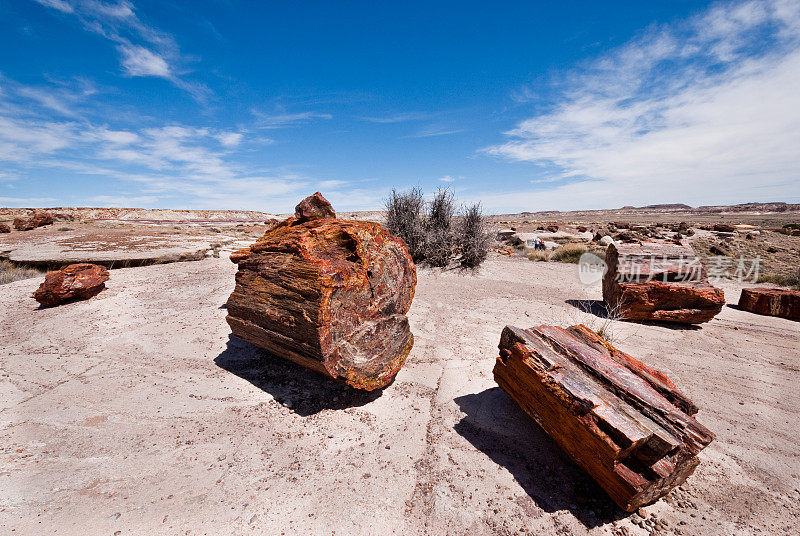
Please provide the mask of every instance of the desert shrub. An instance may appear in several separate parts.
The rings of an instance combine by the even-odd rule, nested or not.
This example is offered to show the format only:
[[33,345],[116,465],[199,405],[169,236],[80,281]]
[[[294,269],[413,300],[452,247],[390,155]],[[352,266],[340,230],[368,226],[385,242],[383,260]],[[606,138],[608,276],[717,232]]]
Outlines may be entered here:
[[[400,193],[393,189],[385,204],[387,215],[387,228],[390,233],[404,240],[414,261],[436,267],[448,267],[460,252],[460,262],[463,267],[473,268],[479,266],[487,257],[490,244],[490,238],[485,227],[485,220],[479,204],[464,207],[459,218],[455,218],[455,202],[453,193],[447,189],[439,189],[430,202],[426,203],[420,188],[414,188],[408,191]],[[525,244],[520,240],[520,248]]]
[[546,252],[542,251],[533,251],[528,254],[527,257],[530,261],[543,262],[548,261],[548,256]]
[[42,271],[32,268],[19,266],[6,260],[0,260],[0,284],[5,284],[20,280],[38,277],[43,275]]
[[800,278],[796,275],[777,274],[772,273],[759,275],[757,282],[760,283],[768,283],[780,286],[794,288],[792,289],[800,290]]
[[424,260],[425,254],[425,231],[423,217],[425,205],[422,192],[419,188],[414,188],[406,192],[399,193],[394,189],[385,204],[387,215],[387,227],[390,233],[404,240],[414,261]]
[[479,202],[470,206],[464,208],[460,224],[456,232],[456,242],[461,254],[461,266],[468,268],[474,268],[478,266],[487,258],[489,249],[489,237],[485,227],[485,223]]
[[425,261],[429,264],[436,267],[447,267],[454,253],[454,239],[452,227],[452,222],[455,210],[453,193],[448,190],[440,188],[428,205],[427,216],[425,223]]
[[581,256],[588,251],[587,247],[580,244],[568,244],[556,249],[551,253],[549,258],[551,261],[567,263],[578,263]]

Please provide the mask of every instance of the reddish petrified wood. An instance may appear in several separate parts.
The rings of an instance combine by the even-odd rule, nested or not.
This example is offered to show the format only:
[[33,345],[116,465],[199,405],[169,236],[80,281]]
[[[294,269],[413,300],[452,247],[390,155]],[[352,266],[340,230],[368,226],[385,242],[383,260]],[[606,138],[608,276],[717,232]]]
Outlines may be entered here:
[[[416,269],[404,243],[381,228],[378,223],[337,219],[333,216],[325,215],[307,220],[293,217],[268,230],[254,245],[231,254],[231,260],[239,265],[235,289],[227,303],[227,320],[234,334],[275,354],[359,389],[371,390],[387,386],[402,366],[414,342],[405,313],[410,308],[416,282]],[[319,208],[323,203],[306,199],[298,206],[297,213],[304,217],[327,214],[316,209],[306,211],[309,205]]]
[[695,324],[709,321],[721,310],[725,303],[723,291],[713,286],[708,282],[705,268],[689,246],[670,243],[645,242],[639,243],[609,245],[606,254],[607,270],[603,280],[603,298],[608,307],[624,319]]
[[4,223],[0,223],[0,233],[9,233],[12,231],[11,230],[10,226]]
[[742,290],[738,305],[743,309],[755,313],[764,315],[777,316],[789,319],[800,320],[800,291],[772,288],[746,288]]
[[85,263],[70,265],[60,270],[52,271],[46,274],[45,280],[35,292],[33,298],[46,307],[53,306],[70,299],[88,299],[100,293],[105,287],[105,283],[110,277],[106,268],[98,265]]
[[47,225],[53,224],[54,220],[52,215],[43,211],[42,213],[35,213],[31,218],[16,218],[13,220],[13,224],[16,229],[22,231],[26,231]]
[[320,192],[316,193],[304,199],[296,206],[295,213],[295,217],[298,222],[302,222],[326,218],[335,218],[336,214],[328,200],[324,198]]
[[507,326],[501,335],[500,354],[494,368],[494,378],[501,388],[553,438],[559,446],[601,486],[620,507],[627,511],[652,503],[686,480],[699,463],[697,455],[715,436],[692,417],[697,409],[664,374],[619,351],[582,324],[565,329],[545,325],[525,330]]

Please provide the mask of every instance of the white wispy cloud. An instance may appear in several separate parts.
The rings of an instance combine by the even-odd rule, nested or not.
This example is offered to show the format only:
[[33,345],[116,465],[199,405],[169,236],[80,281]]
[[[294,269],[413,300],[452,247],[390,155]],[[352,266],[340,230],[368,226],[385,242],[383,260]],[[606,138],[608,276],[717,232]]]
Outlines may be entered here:
[[[323,181],[313,186],[308,178],[285,169],[266,170],[242,164],[237,151],[246,150],[249,142],[244,131],[176,124],[135,128],[112,128],[86,118],[54,120],[49,99],[31,97],[29,88],[6,78],[0,78],[0,179],[0,184],[6,190],[18,185],[24,189],[26,178],[34,175],[49,176],[62,171],[75,175],[101,177],[104,191],[128,193],[101,193],[72,201],[85,204],[121,206],[180,206],[200,208],[245,208],[266,211],[280,206],[288,210],[303,194],[312,193],[321,184],[331,188],[347,186],[344,181]],[[0,196],[0,205],[40,206],[59,202],[47,196]],[[252,143],[264,143],[260,138]]]
[[183,74],[186,65],[190,61],[181,53],[177,43],[173,36],[146,24],[137,16],[134,4],[126,0],[109,3],[93,0],[36,0],[39,4],[76,17],[85,30],[100,35],[113,43],[120,55],[120,65],[124,75],[134,77],[158,77],[169,81],[177,87],[186,91],[199,102],[205,102],[211,94],[210,90],[203,84],[186,80]]
[[650,28],[637,38],[563,77],[558,88],[563,96],[547,111],[520,122],[508,135],[510,140],[485,151],[511,160],[535,163],[552,170],[548,178],[562,183],[533,191],[486,194],[487,205],[507,207],[536,206],[543,208],[576,208],[607,207],[658,202],[721,203],[755,200],[799,200],[797,184],[800,163],[800,49],[800,4],[790,0],[766,0],[718,4],[692,19],[674,25]]
[[317,119],[328,120],[332,119],[332,115],[328,113],[321,113],[308,111],[296,113],[278,113],[272,114],[257,110],[253,110],[252,113],[256,117],[259,128],[276,128],[295,125]]
[[405,112],[382,116],[372,116],[362,117],[361,119],[368,122],[384,124],[401,123],[405,122],[426,120],[431,118],[431,114],[424,112]]
[[440,178],[439,181],[449,183],[455,182],[456,180],[456,178],[449,175],[447,175]]
[[74,12],[73,7],[67,1],[63,0],[34,0],[38,3],[44,6],[55,9],[61,12],[66,13],[70,13]]
[[170,68],[164,58],[141,46],[125,45],[120,45],[119,49],[122,57],[121,61],[123,69],[128,76],[152,76],[165,78],[169,79],[172,76]]
[[226,147],[234,147],[240,144],[243,138],[243,134],[239,132],[223,132],[216,135],[215,136],[222,145]]
[[443,136],[465,132],[464,129],[455,128],[442,125],[429,125],[416,131],[415,133],[405,136],[405,138],[421,138]]

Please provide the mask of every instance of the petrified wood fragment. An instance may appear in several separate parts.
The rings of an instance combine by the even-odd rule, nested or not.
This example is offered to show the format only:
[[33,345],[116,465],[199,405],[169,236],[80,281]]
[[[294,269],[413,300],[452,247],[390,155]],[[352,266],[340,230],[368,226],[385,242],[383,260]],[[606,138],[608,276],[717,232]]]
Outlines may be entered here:
[[689,246],[670,243],[647,242],[641,243],[609,245],[606,252],[607,269],[603,281],[603,298],[608,307],[624,319],[695,324],[709,321],[721,310],[725,303],[723,291],[713,286],[708,282],[705,268]]
[[16,218],[13,220],[13,224],[16,229],[22,231],[26,231],[47,225],[53,224],[54,220],[51,214],[44,212],[36,213],[30,218]]
[[105,283],[109,278],[109,273],[105,267],[87,263],[70,264],[61,270],[50,271],[46,275],[45,280],[35,292],[33,296],[42,306],[49,307],[57,305],[64,301],[72,299],[88,299],[100,293],[105,287]]
[[336,219],[330,206],[319,193],[299,204],[295,216],[270,229],[253,246],[231,254],[231,260],[239,265],[235,289],[227,303],[227,320],[234,334],[275,354],[359,389],[372,390],[386,386],[403,365],[414,341],[405,315],[410,308],[416,282],[416,269],[404,243],[383,230],[378,223]]
[[777,316],[789,319],[800,320],[800,291],[796,291],[785,289],[761,288],[746,288],[742,290],[738,305],[743,309],[751,312],[764,315]]
[[525,330],[509,326],[502,331],[499,356],[494,367],[494,378],[503,390],[550,435],[561,448],[601,486],[622,509],[630,511],[655,501],[683,482],[699,464],[697,454],[713,440],[714,435],[694,419],[697,409],[664,374],[619,351],[585,326],[579,325],[566,329],[543,325]]

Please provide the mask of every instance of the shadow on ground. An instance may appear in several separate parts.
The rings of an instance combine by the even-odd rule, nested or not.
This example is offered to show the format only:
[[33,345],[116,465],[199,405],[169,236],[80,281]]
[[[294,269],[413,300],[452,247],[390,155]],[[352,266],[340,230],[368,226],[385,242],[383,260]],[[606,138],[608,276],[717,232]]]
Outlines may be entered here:
[[599,318],[614,321],[638,323],[639,324],[658,326],[669,328],[675,330],[687,330],[692,331],[702,329],[700,325],[652,321],[630,321],[619,318],[615,318],[609,314],[604,301],[600,300],[583,300],[567,299],[565,303]]
[[600,526],[630,515],[615,505],[607,495],[583,470],[578,467],[563,453],[555,442],[497,386],[479,393],[462,396],[454,400],[466,416],[454,426],[455,431],[499,465],[507,469],[540,509],[550,513],[568,509],[588,528]]
[[346,385],[338,383],[292,362],[273,355],[268,352],[230,334],[226,349],[215,358],[214,362],[221,368],[246,380],[263,391],[270,394],[275,400],[302,416],[313,415],[325,409],[342,409],[364,405],[382,396],[381,389],[369,392],[354,389]]

